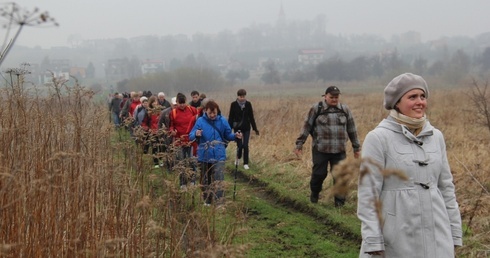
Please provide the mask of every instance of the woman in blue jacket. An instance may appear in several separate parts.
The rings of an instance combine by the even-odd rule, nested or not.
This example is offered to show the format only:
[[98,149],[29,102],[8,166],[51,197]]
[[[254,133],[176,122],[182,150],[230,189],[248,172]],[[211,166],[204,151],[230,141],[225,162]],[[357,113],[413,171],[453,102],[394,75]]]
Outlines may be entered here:
[[215,101],[209,100],[204,107],[205,112],[196,122],[189,136],[191,141],[196,140],[198,143],[197,156],[201,171],[201,183],[205,205],[210,205],[214,200],[219,201],[223,196],[223,189],[222,182],[224,179],[224,166],[226,158],[226,150],[225,146],[228,141],[234,141],[243,137],[240,132],[233,133],[226,119],[219,114],[219,106]]

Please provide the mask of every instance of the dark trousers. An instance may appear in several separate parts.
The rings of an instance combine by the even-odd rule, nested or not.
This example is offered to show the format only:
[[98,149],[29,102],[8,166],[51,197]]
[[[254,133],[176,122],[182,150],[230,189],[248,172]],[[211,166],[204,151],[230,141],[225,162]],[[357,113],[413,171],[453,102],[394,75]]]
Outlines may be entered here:
[[237,142],[238,151],[237,158],[240,159],[241,159],[243,155],[243,164],[249,164],[249,147],[250,131],[242,131],[242,139],[238,141]]
[[177,156],[177,160],[179,161],[183,161],[188,165],[184,167],[190,168],[193,172],[185,171],[180,171],[179,178],[180,186],[185,185],[190,181],[191,183],[195,183],[196,175],[195,176],[196,166],[193,161],[192,158],[191,147],[189,146],[182,146],[180,150],[178,151]]
[[155,136],[151,136],[155,138],[153,139],[147,139],[145,144],[143,148],[144,148],[144,154],[148,154],[149,153],[149,149],[151,148],[153,156],[153,159],[154,165],[159,165],[159,158],[156,156],[162,151],[161,149],[161,145],[159,139]]
[[[310,182],[310,188],[313,196],[317,196],[321,192],[323,183],[326,178],[328,174],[328,166],[330,163],[330,171],[333,171],[334,166],[338,164],[341,161],[346,158],[346,152],[338,153],[326,153],[320,152],[314,147],[312,150],[312,155],[313,163],[312,174]],[[341,196],[335,196],[335,202],[338,206],[338,204],[343,205],[345,201],[345,197]],[[334,179],[334,185],[335,183],[335,177]]]
[[223,197],[224,193],[222,184],[224,180],[224,161],[220,161],[216,163],[209,163],[201,162],[200,165],[201,176],[200,179],[201,189],[203,193],[203,199],[207,204],[211,204],[214,200],[218,201]]

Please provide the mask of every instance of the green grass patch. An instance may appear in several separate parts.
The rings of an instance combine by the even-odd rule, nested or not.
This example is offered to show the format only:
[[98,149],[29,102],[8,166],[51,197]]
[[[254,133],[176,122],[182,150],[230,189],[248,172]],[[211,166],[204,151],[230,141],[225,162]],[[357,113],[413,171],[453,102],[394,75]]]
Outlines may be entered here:
[[272,204],[264,198],[258,198],[254,193],[250,196],[246,197],[247,217],[247,231],[243,234],[236,237],[235,242],[242,244],[245,243],[251,245],[246,257],[358,257],[358,246],[337,235],[337,232],[331,230],[330,227],[323,224],[310,216],[292,210],[279,204]]

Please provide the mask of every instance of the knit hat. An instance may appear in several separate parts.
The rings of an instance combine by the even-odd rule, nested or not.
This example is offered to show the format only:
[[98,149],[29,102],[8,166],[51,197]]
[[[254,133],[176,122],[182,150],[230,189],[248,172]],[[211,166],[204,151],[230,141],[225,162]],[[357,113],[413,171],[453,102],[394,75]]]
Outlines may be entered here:
[[397,103],[405,93],[411,90],[416,89],[422,89],[425,93],[425,97],[428,98],[429,94],[429,90],[426,82],[421,76],[410,73],[405,73],[396,77],[385,87],[384,92],[384,107],[388,110],[394,109],[394,108]]
[[140,98],[140,102],[144,102],[148,100],[148,98],[144,96],[143,96]]

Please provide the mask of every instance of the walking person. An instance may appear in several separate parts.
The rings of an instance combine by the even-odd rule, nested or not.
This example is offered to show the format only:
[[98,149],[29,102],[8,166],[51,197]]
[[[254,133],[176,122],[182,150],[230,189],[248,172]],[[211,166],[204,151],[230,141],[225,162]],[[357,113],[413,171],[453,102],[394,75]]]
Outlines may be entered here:
[[196,109],[200,107],[201,105],[202,100],[198,91],[195,90],[191,92],[191,96],[192,100],[189,103],[189,105],[196,108]]
[[[367,134],[363,145],[361,171],[365,171],[359,179],[358,198],[358,217],[361,222],[362,244],[359,257],[455,257],[454,246],[462,246],[462,237],[461,218],[455,194],[455,188],[447,157],[444,136],[440,131],[432,126],[426,116],[429,92],[426,81],[418,75],[406,73],[394,78],[384,89],[384,106],[389,112],[388,117],[382,120],[376,128]],[[384,176],[382,172],[391,170],[403,173],[407,180],[403,180],[395,175]],[[381,205],[374,205],[376,201],[380,201]]]
[[151,146],[153,158],[154,167],[156,168],[163,167],[163,162],[160,162],[158,155],[161,152],[163,143],[161,139],[162,138],[159,132],[159,125],[158,125],[161,113],[162,113],[162,108],[159,104],[158,100],[156,96],[151,96],[148,100],[147,114],[143,120],[142,126],[147,128],[148,135],[148,139],[143,153],[147,154]]
[[229,113],[228,122],[231,128],[233,128],[234,132],[241,131],[242,135],[242,141],[238,142],[237,148],[238,148],[237,154],[237,158],[235,161],[235,165],[239,165],[239,161],[243,156],[244,169],[249,170],[249,141],[250,137],[251,129],[259,136],[259,131],[256,124],[254,117],[254,113],[253,108],[251,102],[246,99],[247,92],[243,89],[239,89],[237,92],[237,99],[231,103]]
[[[312,136],[312,155],[313,165],[310,186],[311,192],[310,201],[317,204],[323,183],[328,174],[328,167],[330,164],[330,171],[333,171],[334,166],[346,158],[346,145],[348,138],[351,142],[355,158],[360,157],[360,150],[361,146],[358,137],[354,118],[348,106],[340,102],[340,90],[335,86],[331,86],[326,89],[323,100],[315,104],[311,107],[305,120],[299,136],[296,140],[295,154],[299,156],[302,152],[303,146],[309,134]],[[336,195],[334,198],[336,208],[345,205],[345,196]]]
[[176,97],[171,97],[171,106],[162,110],[158,123],[158,127],[161,134],[161,143],[162,141],[161,152],[165,153],[165,161],[167,169],[170,171],[172,170],[174,164],[175,156],[173,152],[171,147],[173,140],[173,138],[170,132],[170,115],[173,109],[177,108],[177,104]]
[[[197,109],[186,103],[186,98],[184,94],[178,92],[177,97],[177,108],[172,109],[170,116],[170,125],[169,129],[170,133],[173,138],[173,145],[181,149],[177,152],[177,160],[182,160],[186,159],[190,160],[192,156],[192,147],[194,143],[189,140],[189,134],[195,124],[197,117]],[[180,177],[180,185],[181,189],[185,189],[188,182],[195,183],[195,173],[189,174],[185,171],[181,171]],[[192,162],[188,162],[191,166],[191,170],[195,171],[195,168]]]
[[122,99],[120,94],[116,92],[110,102],[109,107],[109,111],[111,112],[112,120],[116,129],[117,129],[120,127],[120,123],[121,121],[119,116],[121,111],[121,107]]
[[219,204],[223,203],[223,191],[224,172],[226,156],[226,143],[242,137],[240,132],[233,133],[226,119],[219,114],[219,106],[214,100],[208,100],[204,108],[204,114],[198,119],[189,136],[191,140],[196,140],[198,143],[197,155],[200,171],[200,182],[202,187],[204,203],[208,206],[215,201]]
[[171,105],[169,101],[164,97],[166,97],[164,92],[159,92],[157,96],[158,96],[158,104],[164,109],[170,107],[171,107]]
[[130,92],[128,96],[124,99],[123,100],[121,104],[120,119],[121,119],[120,121],[129,126],[127,121],[126,123],[126,120],[131,116],[132,118],[132,114],[130,114],[129,109],[137,93],[135,92]]

